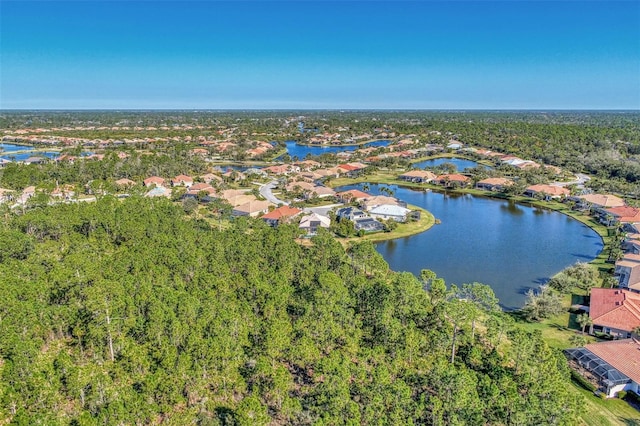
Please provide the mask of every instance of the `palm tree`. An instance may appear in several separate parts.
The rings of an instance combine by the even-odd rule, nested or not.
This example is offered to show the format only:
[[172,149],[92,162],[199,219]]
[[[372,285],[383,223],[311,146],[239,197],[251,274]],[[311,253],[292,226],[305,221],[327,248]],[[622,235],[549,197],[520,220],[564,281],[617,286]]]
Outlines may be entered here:
[[583,336],[585,333],[585,327],[593,325],[593,322],[589,315],[585,313],[582,314],[578,314],[576,319],[577,323],[581,326],[582,331]]

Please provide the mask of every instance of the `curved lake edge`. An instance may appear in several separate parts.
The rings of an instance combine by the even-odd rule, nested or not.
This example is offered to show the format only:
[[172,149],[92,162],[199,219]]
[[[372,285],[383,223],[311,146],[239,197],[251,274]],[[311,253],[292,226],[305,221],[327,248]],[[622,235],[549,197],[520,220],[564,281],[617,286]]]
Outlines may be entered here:
[[[598,222],[592,217],[572,210],[566,205],[561,202],[536,200],[528,197],[507,195],[502,193],[467,188],[453,189],[444,189],[435,185],[405,182],[404,181],[390,182],[386,179],[368,179],[360,177],[352,179],[342,178],[338,185],[331,181],[333,187],[337,187],[364,183],[382,185],[394,185],[398,187],[414,190],[431,191],[443,194],[469,195],[512,202],[525,207],[535,208],[557,212],[579,222],[593,230],[600,238],[603,247],[599,254],[587,263],[597,266],[599,270],[613,270],[613,265],[609,263],[607,254],[611,249],[612,237],[609,236],[608,228]],[[406,235],[395,236],[391,231],[387,237],[374,242],[380,242],[413,236],[428,231],[431,227]]]

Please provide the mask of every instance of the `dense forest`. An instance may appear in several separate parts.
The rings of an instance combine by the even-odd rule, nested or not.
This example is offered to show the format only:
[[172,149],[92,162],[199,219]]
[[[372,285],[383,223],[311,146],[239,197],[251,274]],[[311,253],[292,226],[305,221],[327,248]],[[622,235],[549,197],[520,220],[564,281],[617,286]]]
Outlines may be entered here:
[[568,364],[559,351],[550,349],[538,334],[522,331],[496,308],[496,302],[488,287],[475,283],[447,290],[442,280],[425,270],[420,279],[410,274],[392,272],[370,243],[357,244],[347,251],[328,234],[320,234],[307,246],[296,243],[296,228],[284,225],[273,229],[258,220],[237,219],[227,230],[213,229],[206,221],[188,216],[168,200],[133,197],[122,201],[107,196],[91,204],[63,204],[34,208],[18,214],[5,210],[0,235],[0,423],[26,424],[128,424],[271,425],[403,424],[456,425],[468,424],[553,425],[574,424],[578,402],[570,391]]

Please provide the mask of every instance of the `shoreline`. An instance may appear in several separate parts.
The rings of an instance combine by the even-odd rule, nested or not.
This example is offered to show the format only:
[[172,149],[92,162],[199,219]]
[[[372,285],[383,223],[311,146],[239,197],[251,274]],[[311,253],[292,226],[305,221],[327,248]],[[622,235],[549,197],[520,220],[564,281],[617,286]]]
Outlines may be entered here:
[[494,192],[481,190],[477,190],[473,188],[463,189],[454,189],[444,190],[442,187],[430,184],[424,184],[399,181],[394,182],[389,179],[378,179],[374,176],[368,176],[356,178],[340,178],[330,182],[329,186],[334,187],[362,183],[390,185],[416,190],[428,190],[443,193],[453,193],[463,195],[468,194],[474,196],[484,197],[514,202],[524,206],[554,211],[574,219],[593,230],[601,239],[603,247],[599,254],[587,263],[592,264],[602,271],[611,271],[614,265],[607,262],[612,242],[606,227],[596,222],[592,217],[574,213],[565,204],[558,202],[546,202],[537,200],[522,196],[512,196]]
[[392,137],[391,139],[376,139],[368,140],[361,142],[350,143],[332,144],[315,144],[305,143],[297,141],[293,141],[297,145],[308,147],[328,148],[337,147],[361,146],[371,143],[378,142],[388,142],[390,145],[394,141]]

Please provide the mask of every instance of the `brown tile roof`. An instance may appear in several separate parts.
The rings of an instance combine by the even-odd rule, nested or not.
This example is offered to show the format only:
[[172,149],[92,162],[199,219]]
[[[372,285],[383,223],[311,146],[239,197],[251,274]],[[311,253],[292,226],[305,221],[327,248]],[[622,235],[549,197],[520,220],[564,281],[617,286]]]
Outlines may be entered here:
[[621,330],[630,331],[634,328],[640,326],[640,294],[634,293],[629,291],[617,289],[593,288],[591,292],[590,310],[589,315],[595,324]]
[[496,177],[498,178],[488,178],[478,181],[478,184],[497,185],[510,185],[514,183],[509,179]]
[[352,199],[359,200],[365,198],[371,197],[371,195],[359,190],[355,189],[351,190],[349,190],[337,193],[338,194],[336,195],[342,199]]
[[406,172],[399,176],[402,177],[415,177],[424,179],[428,179],[432,180],[436,178],[436,176],[433,172],[421,170],[413,170]]
[[632,379],[635,383],[640,383],[640,344],[634,339],[623,339],[608,342],[596,343],[586,345],[585,348],[602,359],[620,372]]
[[602,207],[620,207],[625,205],[625,201],[622,199],[614,195],[604,194],[588,194],[577,197],[595,205]]
[[445,181],[447,180],[453,182],[466,182],[470,181],[470,178],[466,176],[459,174],[443,174],[445,175],[440,175],[436,177],[437,182],[438,181]]

